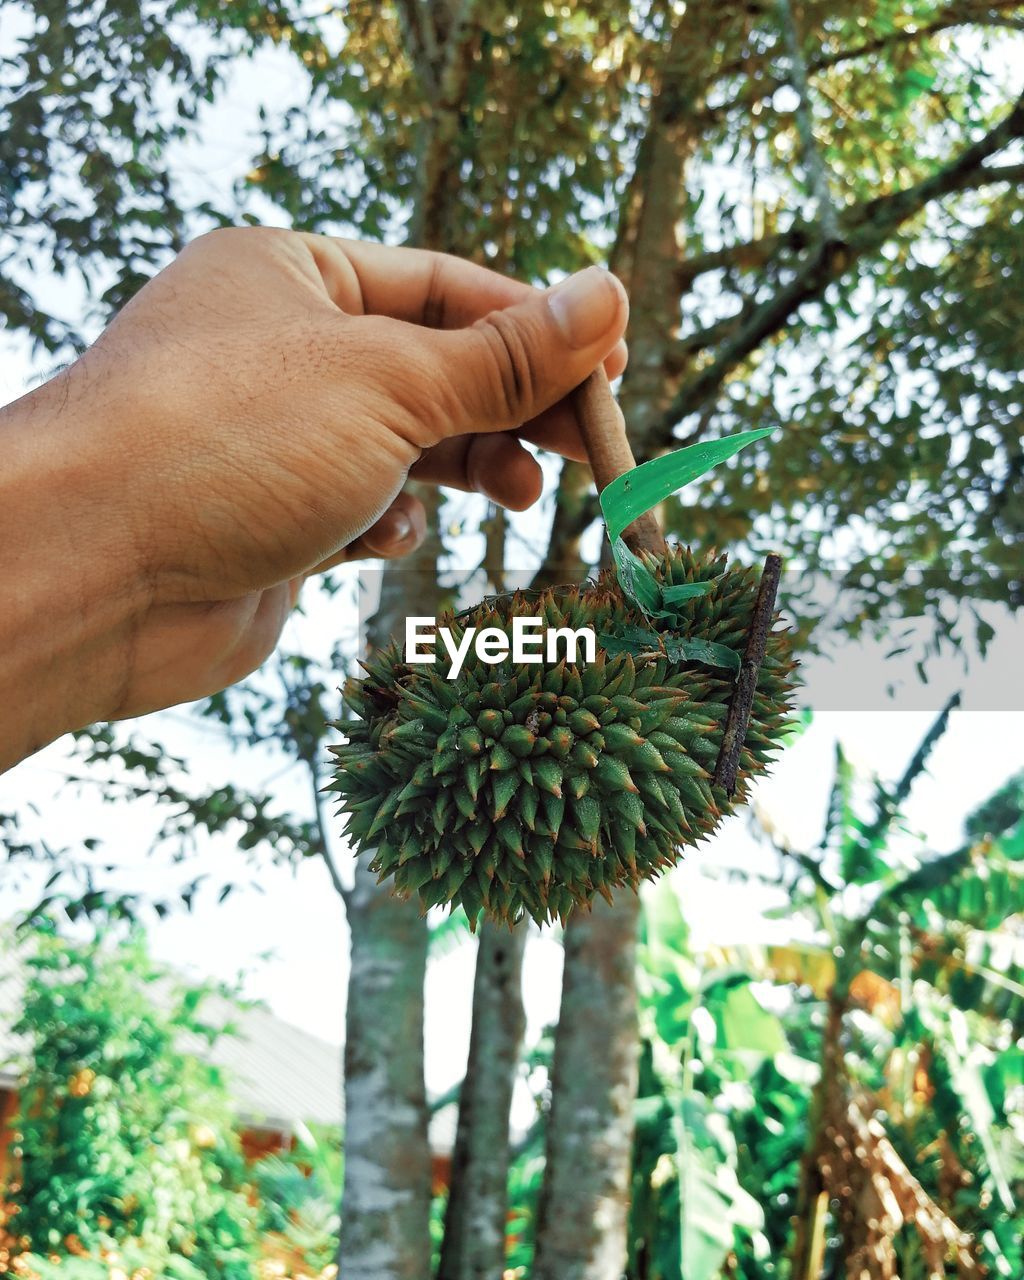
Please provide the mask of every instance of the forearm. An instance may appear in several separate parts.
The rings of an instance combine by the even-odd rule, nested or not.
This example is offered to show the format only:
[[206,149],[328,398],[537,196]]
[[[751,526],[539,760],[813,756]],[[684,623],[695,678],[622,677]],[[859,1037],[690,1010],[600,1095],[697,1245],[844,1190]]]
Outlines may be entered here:
[[119,680],[123,679],[142,587],[128,567],[136,562],[115,481],[117,463],[93,456],[101,451],[99,436],[88,420],[81,383],[87,375],[77,366],[0,411],[0,770],[6,769],[67,731],[116,714]]

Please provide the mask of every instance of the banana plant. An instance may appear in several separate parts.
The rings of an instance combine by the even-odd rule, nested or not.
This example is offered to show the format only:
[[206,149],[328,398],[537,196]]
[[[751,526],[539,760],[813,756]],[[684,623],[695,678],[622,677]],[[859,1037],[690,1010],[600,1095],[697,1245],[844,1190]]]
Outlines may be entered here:
[[1012,784],[968,819],[965,845],[946,854],[912,846],[901,810],[955,708],[948,704],[896,782],[869,779],[870,805],[857,802],[865,787],[839,749],[824,834],[813,849],[795,849],[764,833],[777,856],[771,879],[788,895],[782,915],[804,921],[792,942],[783,945],[722,947],[696,955],[669,887],[646,900],[642,992],[643,1042],[629,1280],[711,1280],[715,1277],[838,1278],[862,1255],[870,1277],[928,1280],[955,1265],[960,1275],[1024,1275],[1019,1209],[1024,1189],[1024,1046],[1024,937],[1024,817]]

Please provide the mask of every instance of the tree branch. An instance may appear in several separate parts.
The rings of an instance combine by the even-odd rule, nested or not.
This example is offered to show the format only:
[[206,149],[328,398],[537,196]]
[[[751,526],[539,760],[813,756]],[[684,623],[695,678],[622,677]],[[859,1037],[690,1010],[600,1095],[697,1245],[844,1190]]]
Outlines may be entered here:
[[542,566],[533,577],[531,586],[536,589],[578,581],[587,568],[582,558],[579,544],[582,536],[600,514],[599,500],[592,489],[589,469],[580,463],[566,461],[562,466],[556,497],[556,503],[549,539]]
[[[663,443],[668,443],[678,422],[704,405],[742,360],[770,336],[780,331],[803,302],[820,297],[830,283],[842,276],[859,257],[880,247],[902,224],[934,200],[957,191],[976,188],[994,181],[1019,181],[1024,179],[1024,164],[988,170],[983,162],[1014,139],[1024,137],[1024,97],[1020,98],[1006,118],[944,168],[915,185],[871,200],[846,212],[841,221],[839,241],[819,240],[792,277],[771,296],[752,308],[748,320],[720,346],[714,360],[680,387],[661,423]],[[804,232],[813,242],[816,238],[809,227]],[[739,251],[752,246],[738,246]]]
[[825,241],[839,240],[838,215],[833,201],[827,166],[814,133],[812,106],[808,83],[808,67],[802,52],[800,37],[790,0],[777,0],[777,9],[790,68],[789,78],[797,97],[796,122],[802,145],[804,166],[810,187],[816,199],[819,226]]
[[771,552],[766,558],[753,614],[749,625],[746,647],[730,703],[713,780],[715,785],[722,787],[731,798],[735,791],[740,758],[750,721],[759,675],[772,625],[782,566],[781,556]]
[[480,30],[473,20],[478,0],[458,0],[452,11],[445,10],[435,22],[434,30],[440,43],[434,62],[434,92],[430,100],[431,110],[422,127],[418,168],[421,194],[415,202],[415,213],[409,228],[408,243],[451,253],[461,248],[453,240],[448,216],[453,205],[452,186],[457,180],[457,165],[452,162],[452,149],[456,145],[462,125],[461,116],[474,49],[480,37]]
[[723,341],[738,330],[745,322],[754,309],[754,304],[747,300],[739,312],[714,323],[685,337],[673,341],[666,351],[664,362],[664,371],[672,376],[679,376],[687,372],[695,354]]
[[[929,23],[888,32],[858,45],[829,52],[822,52],[807,60],[807,72],[813,75],[903,44],[914,43],[961,26],[995,26],[1017,28],[1022,24],[1003,15],[1003,10],[1017,10],[1020,0],[1001,0],[1001,2],[978,5],[953,5],[942,15]],[[717,106],[708,108],[708,116],[715,121],[734,109],[741,108],[746,111],[770,97],[780,88],[793,83],[789,77],[766,75],[747,84],[735,98]],[[742,74],[747,68],[747,59],[738,59],[718,69],[716,80]]]
[[[759,269],[785,251],[801,252],[814,243],[816,223],[812,220],[799,220],[783,231],[697,255],[677,266],[676,277],[683,291],[689,290],[696,279],[717,270],[734,269],[750,271]],[[1015,185],[1024,183],[1024,163],[999,166],[972,166],[966,172],[945,170],[912,186],[839,211],[840,240],[845,241],[869,220],[903,200],[917,200],[914,213],[937,195],[921,198],[921,190],[938,180],[944,184],[937,196],[1004,183]],[[681,348],[692,349],[697,341],[695,336],[679,340]],[[716,334],[728,321],[721,321],[704,331],[706,335]]]
[[802,303],[822,294],[829,283],[844,271],[852,259],[839,244],[824,243],[801,265],[793,277],[773,295],[753,308],[748,322],[719,348],[716,358],[680,387],[663,419],[662,428],[666,440],[670,439],[675,426],[680,420],[701,407],[719,388],[733,369],[769,336],[782,328]]
[[424,99],[430,103],[436,102],[439,90],[438,53],[430,16],[425,7],[424,0],[397,0],[396,8],[399,24],[403,31],[414,70],[419,81]]
[[344,883],[331,849],[327,827],[324,819],[319,770],[315,759],[306,760],[310,774],[315,820],[320,846],[320,853],[328,871],[333,887],[343,902],[347,904],[350,892]]

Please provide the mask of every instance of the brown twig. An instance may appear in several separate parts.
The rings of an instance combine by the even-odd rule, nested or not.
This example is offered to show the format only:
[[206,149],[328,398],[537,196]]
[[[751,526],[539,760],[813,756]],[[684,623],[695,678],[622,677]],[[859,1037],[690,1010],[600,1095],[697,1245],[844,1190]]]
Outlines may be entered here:
[[[599,493],[613,480],[637,466],[627,437],[622,413],[612,393],[603,367],[599,366],[571,395],[593,476]],[[665,545],[656,517],[649,511],[628,526],[622,536],[628,547],[635,553],[647,551],[660,555],[664,553]]]
[[[781,575],[782,557],[772,552],[767,556],[747,637],[747,643],[729,709],[713,780],[731,796],[735,790],[740,756],[749,725],[759,673],[765,654]],[[636,465],[626,433],[623,415],[612,393],[603,367],[599,367],[571,396],[592,471],[599,493],[612,481]],[[645,551],[663,554],[666,545],[653,512],[646,512],[623,532],[623,539],[634,553]]]
[[753,614],[748,632],[747,643],[729,709],[713,780],[714,784],[724,788],[730,797],[735,790],[740,756],[749,724],[760,668],[765,655],[781,575],[782,559],[777,553],[770,553],[766,558]]

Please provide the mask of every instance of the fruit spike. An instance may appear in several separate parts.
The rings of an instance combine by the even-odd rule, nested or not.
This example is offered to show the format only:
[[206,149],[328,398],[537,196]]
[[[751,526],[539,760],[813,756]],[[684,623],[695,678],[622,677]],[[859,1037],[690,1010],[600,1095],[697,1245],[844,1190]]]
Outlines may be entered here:
[[[737,793],[731,798],[711,782],[733,687],[729,673],[691,661],[672,666],[664,656],[598,655],[596,662],[580,666],[482,662],[470,654],[455,682],[446,680],[431,666],[408,666],[394,643],[365,665],[366,678],[348,681],[344,696],[361,718],[342,723],[349,741],[332,749],[336,769],[331,785],[348,817],[347,834],[357,851],[375,850],[371,866],[382,880],[393,876],[397,892],[418,896],[423,908],[446,903],[465,907],[473,925],[480,911],[512,923],[526,914],[539,923],[565,918],[573,907],[655,876],[710,834],[748,794],[750,777],[763,773],[787,731],[793,680],[790,633],[771,632],[740,762]],[[714,580],[713,589],[680,605],[681,620],[670,624],[689,638],[742,648],[757,594],[758,572],[676,548],[648,564],[665,585]],[[516,593],[444,622],[458,638],[467,626],[508,626],[516,616],[542,617],[547,626],[592,626],[597,633],[620,634],[625,626],[652,626],[624,598],[611,572],[591,584],[526,596]]]

